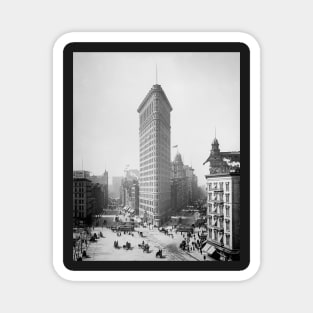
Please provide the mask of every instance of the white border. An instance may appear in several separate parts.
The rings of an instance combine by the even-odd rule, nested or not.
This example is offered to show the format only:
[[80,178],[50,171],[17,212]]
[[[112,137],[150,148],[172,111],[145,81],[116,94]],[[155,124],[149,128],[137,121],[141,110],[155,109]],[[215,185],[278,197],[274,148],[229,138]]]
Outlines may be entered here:
[[[55,43],[53,49],[53,267],[62,278],[72,281],[240,281],[249,279],[256,274],[260,265],[260,48],[256,40],[246,33],[234,32],[128,32],[78,32],[63,34]],[[250,265],[243,271],[124,271],[70,271],[63,265],[63,49],[70,42],[240,42],[244,43],[249,47],[251,60],[250,71],[251,87],[250,91],[251,109],[250,133],[251,161],[250,173],[251,178],[250,223]]]

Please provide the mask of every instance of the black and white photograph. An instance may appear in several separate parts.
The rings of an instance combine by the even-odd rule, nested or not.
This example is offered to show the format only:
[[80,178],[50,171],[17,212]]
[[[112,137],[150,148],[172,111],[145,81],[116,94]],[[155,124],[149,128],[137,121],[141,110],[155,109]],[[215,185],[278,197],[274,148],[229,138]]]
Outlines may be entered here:
[[73,52],[73,191],[72,200],[73,261],[79,262],[102,261],[191,261],[207,262],[240,261],[240,70],[240,52]]

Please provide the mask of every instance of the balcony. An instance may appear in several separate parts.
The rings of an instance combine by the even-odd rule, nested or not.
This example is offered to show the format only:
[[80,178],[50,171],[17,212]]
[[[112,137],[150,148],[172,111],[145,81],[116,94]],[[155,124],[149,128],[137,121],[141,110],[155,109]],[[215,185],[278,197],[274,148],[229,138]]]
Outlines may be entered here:
[[209,225],[210,228],[215,229],[220,232],[223,232],[224,231],[224,227],[221,225],[217,226],[219,225]]
[[212,202],[215,203],[220,204],[224,203],[224,200],[222,199],[215,198],[213,199],[209,199],[208,202]]
[[208,189],[210,190],[208,191],[219,192],[223,192],[224,190],[224,188],[222,187],[214,187],[216,188],[212,187]]
[[208,214],[215,215],[217,217],[222,217],[225,215],[221,212],[213,211],[209,212],[208,213]]

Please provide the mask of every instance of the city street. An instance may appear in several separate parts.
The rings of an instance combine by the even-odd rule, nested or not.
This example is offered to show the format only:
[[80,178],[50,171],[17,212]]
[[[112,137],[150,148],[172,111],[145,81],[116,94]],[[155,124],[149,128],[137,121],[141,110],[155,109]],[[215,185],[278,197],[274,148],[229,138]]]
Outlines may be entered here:
[[[184,251],[179,248],[179,245],[184,238],[180,233],[174,233],[173,237],[166,235],[155,228],[153,229],[143,228],[137,229],[133,232],[133,236],[129,234],[124,234],[123,231],[121,236],[117,236],[117,233],[108,228],[94,228],[93,233],[103,233],[104,238],[100,238],[95,242],[91,242],[87,251],[88,258],[84,258],[83,261],[107,261],[111,260],[126,261],[192,261],[203,260],[203,256],[197,251],[193,251],[189,253]],[[149,253],[143,251],[138,245],[144,242],[149,244],[150,249]],[[127,242],[130,242],[132,248],[129,250],[123,249],[123,245]],[[163,258],[156,258],[156,254],[160,248],[163,253]],[[114,248],[114,241],[118,240],[119,249]],[[138,230],[143,231],[143,237],[140,236]],[[215,261],[211,258],[207,258],[208,261]]]

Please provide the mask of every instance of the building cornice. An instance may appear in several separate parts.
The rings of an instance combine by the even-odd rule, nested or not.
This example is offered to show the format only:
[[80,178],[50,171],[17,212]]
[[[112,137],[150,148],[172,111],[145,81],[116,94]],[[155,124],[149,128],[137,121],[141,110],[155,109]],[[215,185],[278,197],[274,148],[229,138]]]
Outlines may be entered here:
[[215,174],[205,175],[205,178],[209,178],[222,177],[237,176],[240,176],[240,172],[231,172],[227,173],[221,173]]
[[152,87],[139,106],[137,110],[138,113],[140,113],[140,112],[147,102],[151,97],[154,93],[160,92],[164,98],[165,100],[165,102],[168,106],[171,112],[173,109],[166,95],[161,86],[161,85],[156,84],[152,86]]

